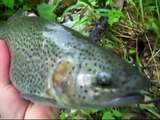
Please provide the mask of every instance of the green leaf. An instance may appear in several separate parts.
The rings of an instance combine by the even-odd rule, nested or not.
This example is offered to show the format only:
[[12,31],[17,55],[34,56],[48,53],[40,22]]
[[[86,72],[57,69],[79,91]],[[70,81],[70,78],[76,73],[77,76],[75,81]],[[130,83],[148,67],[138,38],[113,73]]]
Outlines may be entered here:
[[56,21],[56,14],[53,13],[55,9],[55,6],[50,4],[43,3],[39,5],[38,4],[37,8],[39,15],[44,18],[47,19],[51,20]]
[[137,53],[136,55],[136,63],[138,67],[138,69],[141,73],[142,72],[141,63],[141,61]]
[[103,120],[115,120],[115,118],[114,118],[112,113],[110,111],[106,111],[106,113],[105,111],[102,117]]
[[106,5],[113,5],[114,1],[113,3],[113,0],[107,0],[106,3]]
[[79,111],[82,111],[80,112],[86,115],[89,115],[90,117],[91,109],[84,109]]
[[115,23],[119,21],[120,17],[124,16],[123,15],[122,11],[113,9],[114,10],[112,10],[106,15],[109,17],[108,22],[110,26],[111,26]]
[[71,110],[70,113],[69,117],[70,116],[69,118],[74,119],[75,119],[78,113],[78,110]]
[[20,3],[23,3],[25,1],[23,0],[19,0]]
[[146,104],[148,105],[142,104],[140,106],[141,110],[142,109],[149,112],[154,116],[158,118],[160,118],[160,116],[159,112],[152,103],[151,105]]
[[94,113],[98,112],[100,110],[98,109],[91,109],[91,112]]
[[93,7],[91,3],[87,0],[80,0],[85,3],[91,7]]
[[60,120],[65,120],[66,118],[66,112],[64,112],[60,114]]
[[114,48],[112,47],[116,45],[115,44],[113,41],[106,38],[101,40],[102,44],[110,48]]
[[159,26],[160,24],[159,20],[153,19],[151,19],[146,25],[146,29],[149,30],[154,30],[158,37],[159,39],[160,37],[160,30]]
[[30,5],[23,5],[23,9],[27,11],[30,11],[32,8],[32,6]]
[[115,109],[113,110],[112,111],[113,115],[117,117],[122,117],[122,115],[123,115],[121,111]]
[[5,6],[11,8],[9,9],[13,9],[15,2],[14,0],[2,0],[2,1]]
[[158,25],[154,22],[152,24],[153,28],[156,33],[158,37],[159,39],[160,37],[160,29]]
[[115,23],[119,21],[119,18],[110,17],[108,20],[109,25],[111,26]]
[[102,8],[97,8],[99,9],[94,9],[92,10],[96,13],[105,13],[107,15],[111,10],[104,8],[106,9]]
[[64,11],[62,16],[65,16],[67,13],[68,12],[72,10],[79,9],[80,9],[85,6],[81,3],[83,2],[76,2],[78,3],[69,7]]
[[130,49],[129,52],[130,55],[134,54],[135,52],[136,54],[136,50],[134,49]]

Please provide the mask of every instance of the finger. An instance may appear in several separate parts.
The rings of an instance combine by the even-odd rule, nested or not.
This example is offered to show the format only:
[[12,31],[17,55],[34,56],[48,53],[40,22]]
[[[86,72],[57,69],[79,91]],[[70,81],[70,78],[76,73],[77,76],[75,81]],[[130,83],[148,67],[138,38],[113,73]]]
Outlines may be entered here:
[[9,79],[9,75],[10,61],[10,55],[8,47],[5,41],[4,40],[0,40],[0,87],[3,86],[8,85],[10,83]]
[[6,42],[4,40],[0,40],[0,111],[1,117],[16,118],[22,118],[24,116],[25,110],[27,107],[28,106],[28,102],[25,101],[20,98],[19,94],[14,87],[10,84],[9,77],[10,59],[9,49]]
[[27,16],[31,17],[35,17],[37,16],[33,13],[31,13]]
[[18,118],[20,119],[21,117],[21,120],[24,116],[24,114],[28,105],[29,102],[22,99],[21,99],[19,94],[15,88],[10,84],[10,85],[3,87],[0,88],[0,113],[2,118]]
[[51,108],[47,106],[42,105],[37,103],[32,103],[34,104],[30,104],[26,112],[25,118],[30,119],[36,118],[36,119],[40,118],[43,119],[41,118],[46,119],[52,118],[53,119],[57,119],[59,115],[59,109],[58,108],[54,108],[53,107],[53,111],[52,108]]

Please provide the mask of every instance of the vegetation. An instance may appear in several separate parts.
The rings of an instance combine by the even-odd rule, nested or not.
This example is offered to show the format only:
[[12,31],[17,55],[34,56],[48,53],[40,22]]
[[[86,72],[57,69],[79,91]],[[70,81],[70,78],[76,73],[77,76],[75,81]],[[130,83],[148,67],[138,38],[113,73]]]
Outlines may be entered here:
[[[160,95],[159,83],[160,77],[160,35],[160,19],[160,4],[159,0],[125,0],[120,2],[124,2],[124,6],[121,5],[122,9],[118,9],[115,5],[114,0],[106,0],[106,5],[110,7],[103,8],[99,8],[97,4],[97,0],[48,0],[38,0],[34,1],[28,0],[0,0],[0,19],[5,20],[13,14],[17,9],[22,8],[30,12],[34,12],[38,15],[46,19],[49,19],[55,22],[69,26],[76,30],[80,29],[84,35],[89,35],[89,30],[96,29],[95,25],[97,24],[99,18],[103,16],[108,16],[108,21],[107,19],[108,24],[106,29],[100,36],[100,41],[96,42],[98,44],[112,48],[121,58],[127,61],[132,63],[152,81],[149,92],[144,92],[146,98],[145,99],[149,100],[158,98]],[[135,107],[120,108],[98,109],[71,110],[62,110],[60,115],[60,119],[72,118],[75,119],[81,118],[98,119],[122,119],[129,118],[156,119],[160,118],[160,101],[153,101],[153,103],[145,104],[141,104]]]

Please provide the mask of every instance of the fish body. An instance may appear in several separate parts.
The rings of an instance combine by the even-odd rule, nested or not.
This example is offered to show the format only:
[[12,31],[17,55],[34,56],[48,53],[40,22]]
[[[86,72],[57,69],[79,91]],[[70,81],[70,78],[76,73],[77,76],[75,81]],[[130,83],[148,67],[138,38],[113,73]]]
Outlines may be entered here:
[[10,78],[13,84],[21,94],[22,97],[26,99],[34,102],[38,102],[52,106],[56,106],[62,108],[100,108],[113,107],[126,106],[138,103],[143,101],[143,96],[137,93],[148,86],[148,79],[132,66],[114,54],[110,49],[104,48],[94,43],[88,38],[73,30],[64,26],[56,24],[51,21],[43,19],[39,17],[27,17],[24,13],[19,11],[4,24],[0,26],[0,38],[7,40],[11,53],[12,60],[11,65],[10,74]]

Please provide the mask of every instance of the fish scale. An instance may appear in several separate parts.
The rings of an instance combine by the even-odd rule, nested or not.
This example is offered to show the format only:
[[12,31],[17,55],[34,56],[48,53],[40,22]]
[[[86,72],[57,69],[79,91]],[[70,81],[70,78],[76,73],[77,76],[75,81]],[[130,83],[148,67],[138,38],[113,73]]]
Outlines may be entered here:
[[12,83],[21,94],[22,97],[33,102],[38,102],[52,106],[63,108],[98,108],[113,107],[126,106],[142,102],[144,98],[139,92],[147,87],[148,87],[148,79],[137,70],[130,64],[121,59],[108,48],[104,48],[94,43],[88,38],[69,28],[52,22],[39,17],[28,17],[22,10],[18,10],[7,22],[0,22],[0,38],[5,39],[10,47],[12,59],[10,74],[10,78]]

